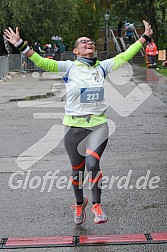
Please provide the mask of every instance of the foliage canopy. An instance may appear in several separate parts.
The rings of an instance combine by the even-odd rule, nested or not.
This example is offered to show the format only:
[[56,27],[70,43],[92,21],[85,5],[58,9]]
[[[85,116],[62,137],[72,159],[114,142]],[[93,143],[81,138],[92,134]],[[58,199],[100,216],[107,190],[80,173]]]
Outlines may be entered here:
[[118,20],[129,20],[134,23],[136,22],[140,22],[145,19],[150,21],[154,29],[154,38],[160,47],[167,49],[167,17],[166,13],[167,7],[167,0],[103,0],[44,0],[46,1],[38,0],[34,1],[30,0],[23,1],[19,0],[1,0],[0,19],[0,54],[2,54],[3,48],[2,44],[3,39],[2,35],[5,28],[10,26],[14,29],[18,26],[23,39],[28,40],[30,45],[32,45],[37,41],[43,44],[51,42],[51,36],[58,35],[62,37],[67,49],[71,50],[74,42],[80,36],[84,35],[90,37],[95,41],[98,37],[99,32],[104,24],[104,15],[106,12],[110,12],[110,25],[117,24]]

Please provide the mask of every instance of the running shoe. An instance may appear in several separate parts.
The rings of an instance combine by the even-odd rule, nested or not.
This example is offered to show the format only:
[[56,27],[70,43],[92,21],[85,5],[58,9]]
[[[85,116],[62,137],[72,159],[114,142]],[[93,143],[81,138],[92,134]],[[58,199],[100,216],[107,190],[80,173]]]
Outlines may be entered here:
[[93,205],[92,210],[92,211],[95,216],[94,220],[95,224],[99,224],[107,222],[108,218],[105,213],[104,213],[102,209],[101,204],[97,203]]
[[88,197],[84,196],[83,197],[83,204],[81,205],[75,205],[71,207],[74,208],[75,208],[74,216],[74,220],[75,224],[79,225],[83,224],[86,218],[86,214],[85,209],[87,205],[88,201]]

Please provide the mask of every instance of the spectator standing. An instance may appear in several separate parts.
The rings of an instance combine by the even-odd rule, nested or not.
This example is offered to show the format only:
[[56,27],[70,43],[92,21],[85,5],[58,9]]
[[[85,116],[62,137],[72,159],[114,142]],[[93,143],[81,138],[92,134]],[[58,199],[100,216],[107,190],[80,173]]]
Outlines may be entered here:
[[44,52],[44,57],[53,59],[53,49],[51,44],[45,44],[45,50],[44,48],[45,54]]
[[125,24],[125,36],[128,37],[128,46],[131,44],[133,35],[134,28],[133,24],[132,24],[127,21]]
[[53,59],[56,60],[60,60],[61,58],[61,53],[56,43],[53,45]]
[[146,64],[147,64],[146,66],[150,68],[155,68],[157,66],[156,59],[157,61],[156,57],[158,54],[157,46],[154,41],[150,39],[150,40],[147,44],[146,48],[145,52],[146,50],[146,58],[147,56]]
[[62,59],[61,58],[61,54],[65,51],[66,48],[63,42],[63,41],[62,37],[58,36],[59,35],[55,35],[50,39],[54,41],[53,49],[54,53],[53,59],[58,60]]
[[118,31],[117,29],[118,35],[118,37],[121,37],[122,28],[123,26],[122,21],[119,21],[118,26]]
[[60,53],[65,51],[66,48],[64,44],[63,45],[63,41],[62,37],[61,37],[57,35],[54,36],[50,39],[53,40],[58,49],[59,50],[56,52],[60,52]]
[[39,54],[41,54],[45,52],[41,49],[40,44],[41,43],[35,42],[33,49],[33,50]]

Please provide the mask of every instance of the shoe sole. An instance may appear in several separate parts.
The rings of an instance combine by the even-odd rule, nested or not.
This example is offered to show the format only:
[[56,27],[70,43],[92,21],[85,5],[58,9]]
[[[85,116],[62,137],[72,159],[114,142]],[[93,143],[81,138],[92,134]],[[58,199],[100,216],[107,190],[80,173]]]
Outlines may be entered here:
[[97,224],[102,224],[107,222],[108,221],[108,217],[105,221],[101,221],[97,222],[94,220],[94,223]]
[[[86,211],[84,214],[84,218],[82,222],[75,225],[78,225],[76,226],[81,225],[85,222],[86,218]],[[86,199],[84,209],[85,209],[88,203],[88,197],[86,197]]]

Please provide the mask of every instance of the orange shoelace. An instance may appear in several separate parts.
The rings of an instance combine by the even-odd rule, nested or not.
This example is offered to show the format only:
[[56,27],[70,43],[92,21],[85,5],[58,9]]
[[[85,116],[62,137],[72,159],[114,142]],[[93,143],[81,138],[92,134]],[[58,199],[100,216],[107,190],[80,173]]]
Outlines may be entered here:
[[93,205],[92,210],[92,211],[96,211],[97,215],[102,215],[102,210],[101,205],[97,203],[98,204]]
[[75,211],[76,216],[81,216],[82,214],[82,205],[75,205],[71,207],[74,208],[75,208],[76,212]]

